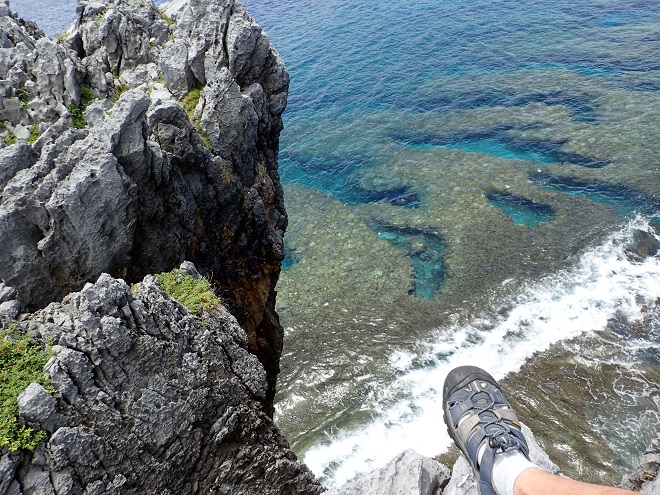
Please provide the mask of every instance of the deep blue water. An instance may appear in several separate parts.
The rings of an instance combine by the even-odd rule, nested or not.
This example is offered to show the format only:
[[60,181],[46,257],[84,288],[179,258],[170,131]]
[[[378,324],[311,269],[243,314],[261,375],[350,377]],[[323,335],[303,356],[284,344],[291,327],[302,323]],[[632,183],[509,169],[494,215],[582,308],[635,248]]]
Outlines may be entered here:
[[[426,445],[433,434],[418,419],[436,384],[425,385],[416,397],[410,387],[391,388],[403,371],[416,371],[415,384],[431,362],[459,355],[485,366],[484,357],[496,355],[502,364],[512,362],[504,344],[474,337],[494,320],[520,357],[531,360],[559,332],[567,338],[604,328],[613,314],[628,328],[637,303],[651,307],[658,296],[651,280],[636,286],[644,272],[608,244],[606,240],[638,215],[656,225],[660,211],[660,11],[658,1],[630,0],[419,0],[245,0],[249,12],[263,26],[291,72],[291,88],[281,141],[280,168],[290,220],[278,297],[280,315],[287,332],[276,418],[294,447],[326,480],[337,480],[370,466],[394,449]],[[653,419],[629,426],[625,415],[646,416],[622,400],[615,419],[600,411],[585,427],[585,439],[600,427],[612,453],[603,453],[602,464],[581,462],[578,447],[566,446],[566,463],[588,480],[614,479],[651,438]],[[73,1],[12,0],[12,6],[40,24],[50,36],[67,29],[76,7]],[[610,359],[635,373],[644,366],[627,354],[625,350]],[[650,333],[644,360],[658,364],[657,333]],[[644,404],[660,404],[660,392],[653,388],[625,396],[644,397]],[[420,341],[440,349],[431,360],[419,358]],[[633,273],[626,284],[604,276],[614,262],[616,275]],[[620,439],[606,438],[611,424],[626,424]],[[571,307],[571,320],[563,320],[564,307],[552,307],[556,299]],[[551,442],[562,443],[562,430],[546,432]],[[546,291],[544,283],[559,273],[560,284]],[[398,428],[402,442],[388,441],[388,433]],[[507,325],[509,313],[520,320],[511,330]],[[561,402],[581,401],[581,397],[560,397]],[[584,363],[576,343],[575,363]],[[592,299],[602,286],[604,297]],[[549,320],[562,328],[545,328]],[[585,268],[585,259],[597,261]]]

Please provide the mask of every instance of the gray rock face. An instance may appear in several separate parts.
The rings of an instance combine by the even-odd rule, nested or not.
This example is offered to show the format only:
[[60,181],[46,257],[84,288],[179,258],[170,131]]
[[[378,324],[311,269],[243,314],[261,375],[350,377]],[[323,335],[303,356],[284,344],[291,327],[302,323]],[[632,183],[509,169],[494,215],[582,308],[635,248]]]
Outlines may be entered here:
[[449,469],[445,466],[432,459],[424,457],[412,450],[405,450],[384,467],[350,481],[341,487],[327,491],[327,495],[433,495],[441,493],[441,489],[448,481],[450,476]]
[[[92,281],[105,272],[134,283],[150,273],[170,270],[188,258],[209,278],[247,334],[249,348],[267,369],[268,390],[263,402],[270,414],[284,335],[274,311],[276,284],[283,255],[283,235],[287,222],[277,165],[278,145],[289,80],[285,67],[264,33],[236,0],[191,1],[180,5],[174,16],[179,22],[171,27],[151,1],[106,0],[99,2],[80,2],[75,29],[58,45],[12,15],[4,3],[0,4],[0,94],[0,118],[8,129],[28,130],[27,124],[39,123],[40,137],[32,146],[22,141],[0,150],[0,277],[17,290],[24,309],[39,309]],[[204,85],[197,122],[193,124],[177,99],[197,85]],[[89,125],[81,128],[82,104],[89,105],[84,113]],[[129,87],[115,103],[115,95]]]
[[82,291],[29,316],[20,324],[39,338],[53,340],[55,353],[45,370],[57,391],[54,397],[34,383],[19,398],[21,421],[49,431],[49,441],[33,453],[4,453],[0,459],[0,493],[135,494],[149,493],[318,494],[323,490],[306,467],[297,460],[259,402],[267,387],[265,371],[256,358],[247,351],[247,337],[234,318],[221,307],[195,318],[183,305],[168,298],[151,275],[132,287],[104,273],[95,284],[87,284]]
[[46,38],[34,24],[22,20],[15,16],[3,1],[0,6],[0,121],[6,121],[13,126],[44,122],[52,123],[60,118],[69,116],[67,106],[80,104],[80,85],[84,78],[84,69],[75,53]]

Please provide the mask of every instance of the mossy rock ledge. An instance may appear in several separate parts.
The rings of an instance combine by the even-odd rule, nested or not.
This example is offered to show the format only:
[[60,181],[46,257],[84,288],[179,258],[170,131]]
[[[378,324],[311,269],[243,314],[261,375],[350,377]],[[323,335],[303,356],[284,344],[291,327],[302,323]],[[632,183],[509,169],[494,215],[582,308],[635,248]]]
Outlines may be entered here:
[[[20,421],[29,427],[44,432],[44,443],[33,450],[3,448],[0,460],[0,494],[41,493],[148,493],[319,494],[323,489],[305,465],[299,462],[261,405],[268,387],[265,369],[249,350],[246,333],[220,303],[191,313],[184,304],[169,297],[154,276],[149,275],[141,282],[130,286],[123,281],[102,273],[98,281],[35,313],[21,315],[21,322],[12,321],[11,315],[3,313],[3,326],[9,324],[38,342],[51,342],[53,352],[44,369],[49,391],[34,382],[18,398]],[[183,264],[184,276],[203,281],[190,263]]]

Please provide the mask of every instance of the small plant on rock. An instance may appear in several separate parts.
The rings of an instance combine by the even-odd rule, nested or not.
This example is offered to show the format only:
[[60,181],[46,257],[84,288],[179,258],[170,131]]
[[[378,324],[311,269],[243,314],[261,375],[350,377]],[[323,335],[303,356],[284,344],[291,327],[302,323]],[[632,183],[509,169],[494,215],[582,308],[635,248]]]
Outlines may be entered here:
[[69,33],[67,32],[64,32],[57,34],[54,39],[54,40],[56,43],[60,43],[64,41],[68,36]]
[[179,268],[169,272],[160,273],[155,276],[159,283],[162,290],[188,308],[192,313],[196,313],[203,309],[212,309],[222,302],[215,294],[211,288],[209,281],[204,278],[195,278]]
[[16,96],[18,97],[22,104],[25,109],[27,109],[30,101],[34,100],[34,96],[27,89],[23,88],[20,88],[16,90]]
[[189,91],[187,95],[181,100],[181,105],[183,106],[191,121],[194,121],[194,115],[195,109],[200,100],[202,87],[198,87]]
[[209,135],[205,130],[201,128],[198,123],[196,127],[200,135],[202,144],[205,147],[210,150],[213,150],[213,145]]
[[112,99],[113,102],[119,101],[118,100],[122,94],[129,90],[129,86],[127,84],[123,83],[115,83],[114,87],[114,91]]
[[31,338],[20,333],[16,324],[0,330],[0,450],[7,447],[10,452],[24,449],[32,450],[45,441],[47,434],[42,431],[38,431],[20,424],[18,418],[18,396],[29,385],[34,382],[42,384],[50,393],[55,391],[44,373],[44,366],[53,354],[52,350],[39,344]]
[[37,140],[39,136],[39,125],[35,122],[33,122],[29,127],[30,135],[27,139],[26,141],[31,144],[37,141]]
[[14,132],[10,131],[3,137],[3,141],[5,145],[9,146],[16,143],[17,138]]
[[81,87],[80,91],[81,95],[81,100],[79,106],[72,105],[68,107],[70,113],[75,127],[81,129],[87,127],[87,122],[83,114],[93,99],[99,99],[99,95],[87,87]]
[[159,12],[161,16],[166,22],[169,25],[167,26],[171,26],[174,25],[174,21],[163,9],[159,9]]

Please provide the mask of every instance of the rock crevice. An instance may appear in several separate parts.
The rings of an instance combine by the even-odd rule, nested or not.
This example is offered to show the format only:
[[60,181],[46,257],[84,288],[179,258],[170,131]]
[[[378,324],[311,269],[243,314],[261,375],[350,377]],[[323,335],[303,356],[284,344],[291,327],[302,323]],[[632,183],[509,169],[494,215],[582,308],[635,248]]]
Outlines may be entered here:
[[[0,277],[17,290],[24,309],[36,310],[81,288],[105,272],[134,283],[148,274],[171,270],[188,258],[211,282],[248,335],[248,347],[266,367],[269,387],[262,403],[271,414],[283,334],[274,310],[275,286],[283,257],[283,236],[287,221],[277,167],[277,155],[289,80],[284,64],[264,33],[237,1],[225,0],[179,2],[169,14],[162,14],[151,1],[106,0],[79,3],[76,24],[59,43],[48,39],[36,27],[17,18],[4,3],[0,3],[0,19],[3,51],[0,55],[0,119],[5,142],[0,143],[0,243],[5,247],[0,254]],[[179,101],[193,88],[203,85],[197,116],[191,120]],[[39,131],[35,139],[24,137],[28,129]]]

